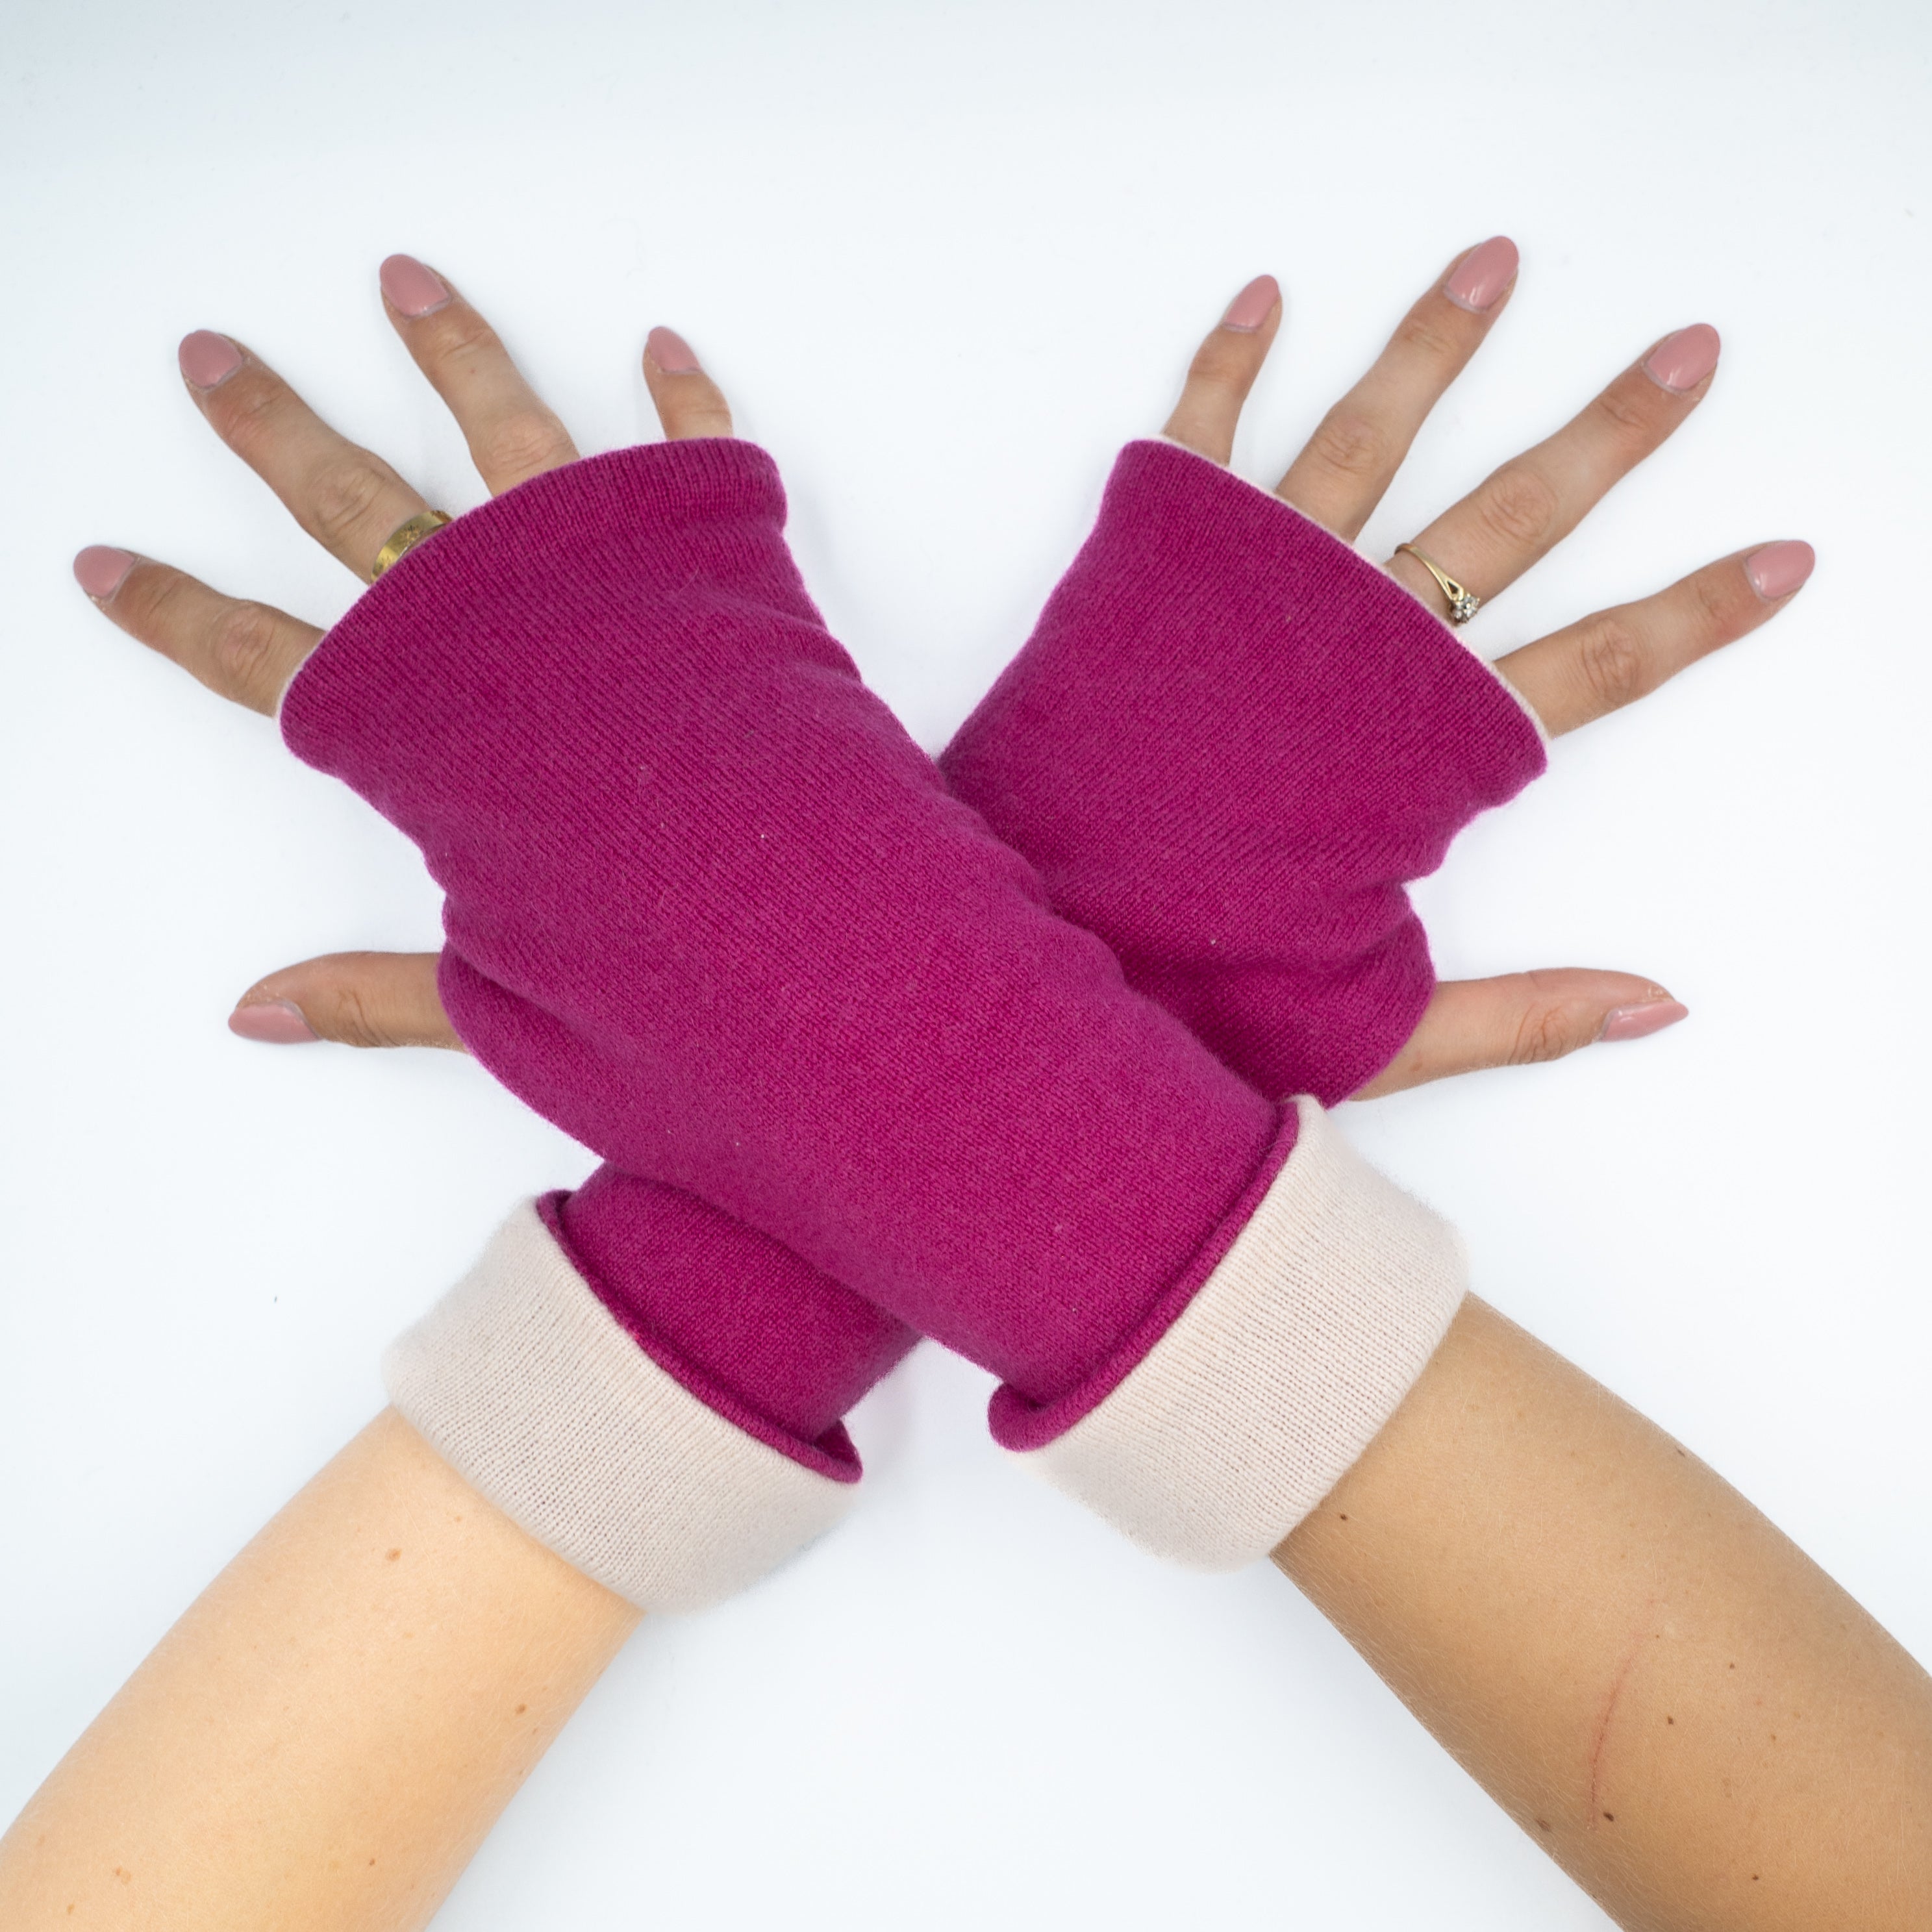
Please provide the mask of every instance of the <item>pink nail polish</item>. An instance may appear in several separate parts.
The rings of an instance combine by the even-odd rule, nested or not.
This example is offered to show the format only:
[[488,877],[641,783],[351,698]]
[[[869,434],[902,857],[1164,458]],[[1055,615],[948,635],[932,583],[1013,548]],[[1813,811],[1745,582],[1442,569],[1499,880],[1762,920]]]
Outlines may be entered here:
[[1760,597],[1773,602],[1793,593],[1808,580],[1815,566],[1815,551],[1811,545],[1801,540],[1786,540],[1767,545],[1751,554],[1744,561],[1747,575]]
[[76,580],[86,594],[98,602],[106,602],[118,590],[136,560],[133,554],[112,546],[92,545],[85,548],[75,556],[72,567]]
[[413,258],[398,253],[384,260],[379,271],[379,282],[386,299],[402,316],[413,319],[427,316],[446,306],[452,298],[451,290],[433,271]]
[[680,334],[667,327],[658,326],[650,331],[646,344],[646,353],[664,374],[676,374],[700,372],[701,366],[694,351]]
[[1486,313],[1499,300],[1517,275],[1520,259],[1516,246],[1508,237],[1498,236],[1484,242],[1464,258],[1443,285],[1442,293],[1451,302],[1471,313]]
[[1226,310],[1219,326],[1234,332],[1251,333],[1260,329],[1280,298],[1279,284],[1271,274],[1256,277],[1238,292]]
[[1688,1007],[1676,1000],[1667,998],[1613,1010],[1606,1017],[1598,1038],[1602,1042],[1627,1041],[1642,1038],[1679,1022],[1688,1016]]
[[196,330],[182,339],[178,352],[179,366],[184,379],[199,391],[211,391],[229,379],[242,366],[243,356],[234,344],[224,336],[211,331]]
[[314,1043],[320,1039],[296,1005],[284,1000],[274,1000],[242,1006],[230,1016],[229,1030],[242,1038],[263,1043],[281,1045]]
[[1697,387],[1715,368],[1722,349],[1719,333],[1708,325],[1699,323],[1672,333],[1652,350],[1642,364],[1646,374],[1662,387],[1673,393],[1684,394]]

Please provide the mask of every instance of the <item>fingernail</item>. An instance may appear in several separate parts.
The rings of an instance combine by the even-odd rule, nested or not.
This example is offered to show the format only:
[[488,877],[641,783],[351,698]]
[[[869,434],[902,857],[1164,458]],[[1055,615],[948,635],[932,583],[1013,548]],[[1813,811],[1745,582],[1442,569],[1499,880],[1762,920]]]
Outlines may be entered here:
[[1472,313],[1483,314],[1494,306],[1514,281],[1518,272],[1520,257],[1516,244],[1508,237],[1498,236],[1484,242],[1464,258],[1443,285],[1442,294],[1455,304]]
[[230,1030],[242,1038],[264,1043],[281,1045],[314,1043],[320,1039],[296,1005],[285,1000],[271,1000],[238,1006],[227,1021]]
[[695,353],[680,335],[668,328],[660,326],[652,328],[646,338],[646,352],[663,374],[700,373],[701,366]]
[[1746,574],[1760,597],[1773,602],[1792,594],[1804,585],[1814,569],[1816,558],[1813,546],[1801,540],[1785,540],[1767,545],[1753,553],[1745,561]]
[[1278,281],[1270,274],[1256,277],[1238,292],[1227,308],[1218,326],[1236,332],[1254,332],[1263,325],[1281,297]]
[[85,548],[75,556],[72,567],[75,579],[87,596],[100,602],[110,598],[118,588],[136,560],[133,554],[112,546],[92,545]]
[[243,356],[234,344],[223,334],[199,329],[183,338],[178,352],[179,366],[184,379],[198,391],[212,391],[232,376],[242,366]]
[[1700,322],[1673,333],[1654,348],[1642,364],[1647,375],[1666,390],[1679,394],[1690,392],[1706,380],[1716,367],[1721,350],[1720,337],[1713,327]]
[[1688,1008],[1678,1001],[1667,998],[1619,1008],[1608,1013],[1598,1037],[1602,1043],[1627,1041],[1643,1037],[1674,1024],[1688,1017]]
[[446,305],[452,298],[450,290],[434,272],[411,256],[399,254],[387,257],[381,264],[378,277],[383,295],[392,307],[404,317],[417,318],[432,314]]

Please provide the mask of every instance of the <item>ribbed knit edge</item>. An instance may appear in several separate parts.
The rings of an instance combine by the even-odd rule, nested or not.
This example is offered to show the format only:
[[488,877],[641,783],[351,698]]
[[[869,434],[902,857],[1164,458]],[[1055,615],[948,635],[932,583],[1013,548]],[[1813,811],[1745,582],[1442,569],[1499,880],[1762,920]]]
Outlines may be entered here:
[[1529,724],[1540,746],[1546,751],[1552,741],[1546,725],[1520,692],[1499,670],[1494,662],[1478,652],[1459,627],[1451,625],[1396,578],[1271,490],[1169,436],[1164,435],[1143,440],[1161,448],[1177,452],[1267,500],[1282,513],[1294,518],[1346,556],[1364,575],[1361,587],[1365,595],[1377,595],[1376,584],[1396,593],[1417,610],[1431,619],[1444,639],[1483,668]]
[[475,1268],[385,1354],[383,1376],[394,1406],[457,1472],[524,1528],[586,1574],[646,1612],[700,1610],[744,1588],[835,1525],[853,1504],[856,1487],[808,1468],[720,1418],[644,1354],[570,1264],[529,1202],[500,1228]]
[[1197,1569],[1231,1570],[1266,1556],[1321,1501],[1392,1415],[1442,1341],[1466,1291],[1467,1259],[1454,1228],[1363,1161],[1312,1099],[1301,1098],[1295,1146],[1262,1202],[1199,1291],[1151,1349],[1108,1397],[1045,1446],[1018,1453],[1018,1460],[1154,1552]]

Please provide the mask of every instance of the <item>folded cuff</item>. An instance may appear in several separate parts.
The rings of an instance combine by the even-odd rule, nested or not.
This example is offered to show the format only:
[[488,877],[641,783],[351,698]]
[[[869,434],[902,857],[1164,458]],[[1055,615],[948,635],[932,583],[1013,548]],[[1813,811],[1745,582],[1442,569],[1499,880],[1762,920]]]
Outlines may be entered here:
[[1266,1555],[1318,1503],[1366,1448],[1414,1384],[1444,1336],[1466,1289],[1467,1260],[1454,1228],[1361,1160],[1313,1100],[1303,1097],[1294,1149],[1227,1253],[1159,1341],[1105,1400],[1061,1435],[1017,1458],[1155,1553],[1199,1569],[1233,1570]]
[[700,1609],[743,1588],[836,1524],[854,1500],[855,1486],[805,1467],[716,1414],[644,1352],[571,1265],[532,1204],[524,1204],[494,1235],[476,1268],[386,1352],[384,1379],[394,1406],[459,1474],[526,1531],[597,1581],[647,1612]]
[[[1275,492],[1164,434],[1144,441],[1161,448],[1170,449],[1206,466],[1219,477],[1252,490],[1277,509],[1283,509],[1324,542],[1322,544],[1358,572],[1357,591],[1373,609],[1378,587],[1372,579],[1394,589],[1434,621],[1445,639],[1462,647],[1501,689],[1528,723],[1540,753],[1546,754],[1551,741],[1546,726],[1523,694],[1455,626],[1400,582]],[[1547,758],[1540,756],[1517,787],[1542,772]]]

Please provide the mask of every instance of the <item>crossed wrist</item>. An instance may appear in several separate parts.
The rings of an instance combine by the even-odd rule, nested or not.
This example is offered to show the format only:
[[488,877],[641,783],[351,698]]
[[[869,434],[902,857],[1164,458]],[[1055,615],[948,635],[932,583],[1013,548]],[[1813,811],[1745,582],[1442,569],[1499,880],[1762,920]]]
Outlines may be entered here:
[[[451,895],[445,1004],[491,1070],[580,1139],[700,1198],[984,1363],[1046,1364],[1035,1391],[1002,1399],[1001,1436],[1142,1540],[1184,1560],[1220,1566],[1262,1553],[1328,1489],[1418,1375],[1462,1292],[1454,1237],[1341,1150],[1312,1106],[1285,1118],[1166,1013],[1122,990],[1104,945],[1048,912],[1024,864],[956,809],[823,628],[782,544],[782,494],[763,454],[722,444],[598,458],[525,484],[389,573],[314,656],[284,707],[290,742],[346,778],[418,838]],[[398,1406],[484,1491],[594,1576],[654,1606],[699,1602],[742,1582],[842,1511],[856,1465],[809,1437],[773,1440],[716,1381],[617,1318],[548,1228],[515,1222],[451,1302],[399,1345],[391,1370]],[[1214,596],[1237,697],[1223,736],[1200,731],[1192,754],[1211,768],[1234,742],[1251,804],[1280,783],[1311,806],[1369,760],[1382,795],[1421,800],[1376,856],[1371,926],[1341,931],[1338,963],[1350,967],[1410,920],[1397,882],[1456,810],[1516,775],[1438,758],[1442,718],[1418,730],[1384,707],[1403,654],[1382,640],[1337,680],[1346,634],[1297,622],[1286,653],[1264,625],[1298,616],[1274,573],[1292,552],[1354,597],[1370,582],[1427,634],[1442,628],[1352,553],[1265,499],[1266,531],[1245,542],[1254,493],[1158,444],[1124,454],[1098,530],[1042,622],[1046,634],[1084,602],[1125,624],[1135,664],[1160,650],[1144,621],[1154,592],[1205,610],[1202,552],[1233,554]],[[1292,761],[1269,760],[1270,700],[1286,655],[1304,686]],[[1276,1011],[1316,1008],[1330,964],[1317,949],[1289,960]],[[1225,901],[1251,895],[1221,847],[1202,874]],[[1256,1197],[1228,1205],[1278,1127],[1280,1156]],[[590,1445],[602,1432],[620,1483],[604,1486]]]

